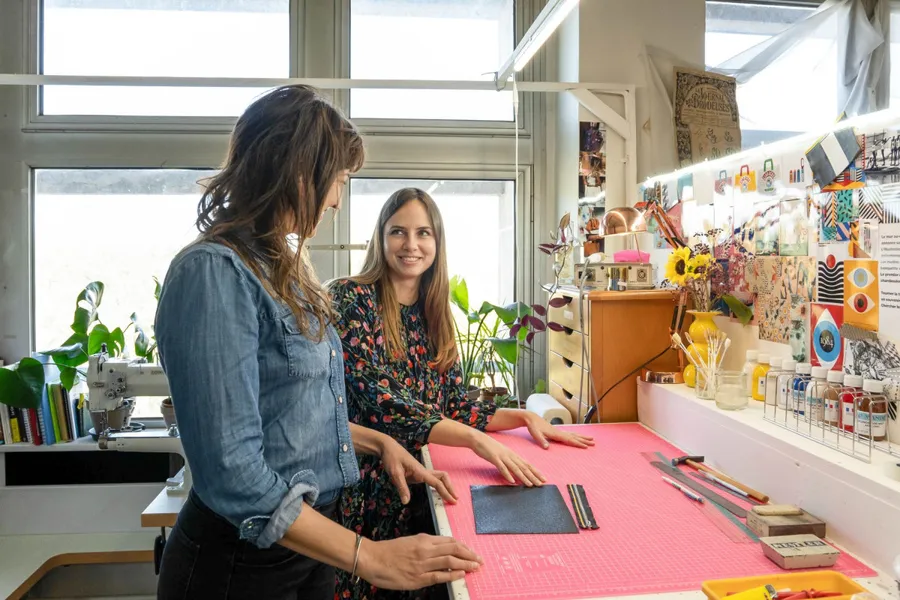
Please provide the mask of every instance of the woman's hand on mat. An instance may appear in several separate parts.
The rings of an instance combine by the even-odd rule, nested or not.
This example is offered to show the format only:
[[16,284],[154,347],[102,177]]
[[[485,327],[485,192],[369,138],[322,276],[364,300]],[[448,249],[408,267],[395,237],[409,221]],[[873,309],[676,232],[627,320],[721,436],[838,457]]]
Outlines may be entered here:
[[397,590],[413,590],[461,579],[469,572],[477,570],[483,562],[473,551],[453,538],[420,534],[383,541],[362,540],[359,551],[359,566],[357,571],[361,578],[379,588]]
[[426,468],[409,453],[406,449],[393,439],[389,438],[383,442],[381,450],[381,459],[384,467],[390,476],[397,489],[403,504],[409,503],[410,495],[408,482],[417,483],[425,483],[437,491],[445,502],[455,504],[458,498],[453,488],[448,474],[444,472]]
[[542,485],[546,480],[538,470],[510,449],[490,436],[478,431],[472,449],[477,455],[495,465],[505,479],[511,484],[515,484],[517,479],[529,487]]
[[552,425],[535,413],[525,412],[525,423],[529,432],[536,442],[544,448],[548,448],[550,441],[580,448],[586,448],[594,445],[594,441],[592,437],[560,429]]

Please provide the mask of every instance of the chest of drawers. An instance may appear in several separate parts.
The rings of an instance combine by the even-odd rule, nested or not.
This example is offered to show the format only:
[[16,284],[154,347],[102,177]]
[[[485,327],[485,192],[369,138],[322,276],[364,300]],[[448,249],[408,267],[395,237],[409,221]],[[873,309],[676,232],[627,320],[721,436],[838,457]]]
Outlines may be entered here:
[[[549,308],[547,320],[557,322],[566,329],[560,332],[548,330],[548,392],[571,412],[576,423],[580,413],[582,421],[591,404],[622,378],[670,345],[668,333],[675,307],[675,295],[669,290],[628,291],[613,292],[600,290],[585,291],[580,303],[577,289],[563,287],[553,294],[568,301],[561,308]],[[602,422],[626,422],[637,421],[636,379],[640,373],[640,369],[620,383],[604,397],[593,421]],[[678,356],[671,349],[646,367],[658,370],[678,370]],[[593,373],[589,377],[588,365]]]

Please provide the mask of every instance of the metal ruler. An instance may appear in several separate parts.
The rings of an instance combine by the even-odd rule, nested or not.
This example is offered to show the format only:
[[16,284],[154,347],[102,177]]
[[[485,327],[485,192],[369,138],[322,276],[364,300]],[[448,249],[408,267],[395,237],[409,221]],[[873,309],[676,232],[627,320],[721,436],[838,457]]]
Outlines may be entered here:
[[724,505],[729,505],[739,513],[746,515],[747,511],[738,506],[709,489],[685,476],[681,470],[671,466],[669,462],[661,462],[668,460],[661,453],[640,453],[655,467],[667,475],[683,483],[692,489],[699,492],[710,501],[701,503],[691,502],[699,510],[731,540],[737,543],[755,543],[759,541],[758,536],[751,530],[733,513],[728,510]]
[[651,461],[651,465],[664,473],[674,479],[710,500],[721,506],[739,518],[746,518],[747,514],[747,510],[741,507],[687,476],[679,469],[668,464],[658,461]]

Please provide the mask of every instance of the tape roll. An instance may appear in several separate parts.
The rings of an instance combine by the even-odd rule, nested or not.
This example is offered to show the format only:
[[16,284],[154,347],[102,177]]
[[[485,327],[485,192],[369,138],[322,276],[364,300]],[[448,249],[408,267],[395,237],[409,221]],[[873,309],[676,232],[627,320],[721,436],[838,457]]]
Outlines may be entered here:
[[572,417],[570,411],[548,394],[538,393],[540,394],[532,394],[526,401],[526,410],[537,414],[543,419],[553,424],[572,424]]

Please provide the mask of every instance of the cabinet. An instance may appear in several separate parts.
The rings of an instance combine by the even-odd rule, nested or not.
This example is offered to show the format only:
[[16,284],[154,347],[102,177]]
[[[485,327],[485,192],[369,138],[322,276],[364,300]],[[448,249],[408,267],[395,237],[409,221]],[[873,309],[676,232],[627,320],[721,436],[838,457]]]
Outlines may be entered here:
[[[548,320],[563,325],[564,331],[548,330],[548,392],[572,413],[573,421],[577,421],[580,407],[581,420],[595,400],[622,378],[670,345],[669,331],[675,308],[675,294],[668,290],[624,291],[586,290],[580,302],[578,289],[563,287],[553,294],[566,300],[566,305],[548,310]],[[599,422],[630,422],[638,420],[636,379],[640,373],[640,369],[620,383],[603,399],[593,420]],[[671,371],[678,370],[678,356],[675,350],[669,350],[650,363],[646,368]],[[589,377],[588,364],[592,372]]]

